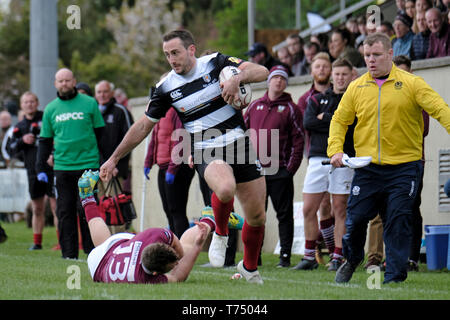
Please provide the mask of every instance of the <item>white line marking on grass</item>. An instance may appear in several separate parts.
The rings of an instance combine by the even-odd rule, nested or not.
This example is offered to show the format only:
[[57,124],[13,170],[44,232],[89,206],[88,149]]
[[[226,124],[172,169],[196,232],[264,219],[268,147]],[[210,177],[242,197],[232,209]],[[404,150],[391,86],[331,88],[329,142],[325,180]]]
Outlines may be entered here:
[[[298,280],[294,279],[278,278],[264,277],[264,274],[262,277],[264,281],[273,281],[279,283],[283,283],[300,284],[313,285],[318,286],[316,285],[327,286],[345,287],[356,288],[361,288],[364,287],[358,284],[339,284],[331,282],[320,282],[308,280]],[[217,276],[222,276],[226,278],[228,278],[232,275],[221,272],[205,271],[197,269],[192,271],[194,273],[207,274]]]
[[[308,279],[295,279],[279,278],[265,277],[262,275],[263,281],[276,281],[279,285],[280,283],[301,284],[314,286],[318,286],[328,287],[330,286],[340,288],[362,289],[366,289],[370,291],[365,284],[363,285],[356,283],[343,283],[341,284],[329,281],[325,282],[306,280]],[[444,290],[424,289],[416,288],[406,282],[405,284],[398,284],[402,287],[396,287],[382,286],[380,290],[387,291],[404,291],[417,293],[425,296],[431,294],[440,294],[445,296],[449,294],[449,292]],[[225,279],[229,279],[235,270],[231,269],[230,273],[226,273],[227,269],[222,272],[208,271],[204,269],[194,269],[191,273],[206,274],[224,277]]]

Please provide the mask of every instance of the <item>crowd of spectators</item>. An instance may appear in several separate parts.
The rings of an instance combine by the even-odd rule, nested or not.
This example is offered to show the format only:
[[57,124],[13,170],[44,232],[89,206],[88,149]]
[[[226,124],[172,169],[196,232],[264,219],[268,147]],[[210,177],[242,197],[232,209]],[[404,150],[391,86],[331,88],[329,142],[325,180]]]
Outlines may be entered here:
[[278,49],[275,53],[277,58],[273,57],[264,43],[256,42],[247,53],[250,61],[264,65],[270,70],[274,65],[281,64],[288,67],[290,76],[296,76],[309,75],[312,57],[319,52],[325,52],[329,54],[332,62],[339,58],[347,58],[355,68],[365,67],[362,45],[366,35],[376,32],[386,33],[391,40],[394,52],[394,56],[405,55],[413,61],[424,59],[442,57],[450,55],[450,0],[396,0],[397,10],[396,15],[393,21],[385,20],[382,13],[378,23],[371,14],[362,15],[355,17],[349,17],[346,22],[326,33],[315,34],[311,35],[308,41],[300,37],[298,33],[290,34],[285,41],[286,45]]

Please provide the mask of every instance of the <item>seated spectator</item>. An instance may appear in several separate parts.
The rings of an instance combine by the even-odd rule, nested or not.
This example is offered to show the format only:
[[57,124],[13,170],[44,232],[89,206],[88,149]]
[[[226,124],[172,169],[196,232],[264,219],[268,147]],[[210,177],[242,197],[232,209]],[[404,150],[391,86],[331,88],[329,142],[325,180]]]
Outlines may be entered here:
[[395,42],[396,36],[393,25],[388,21],[382,21],[378,27],[377,25],[376,31],[379,32],[386,34],[390,39],[392,44]]
[[357,21],[356,19],[357,18],[351,17],[346,21],[345,25],[346,29],[351,33],[354,39],[356,39],[360,34]]
[[364,40],[367,35],[366,22],[367,24],[366,17],[363,15],[362,15],[357,18],[357,22],[359,34],[355,41],[355,48],[359,49],[357,48],[362,44]]
[[436,8],[430,8],[426,13],[426,19],[428,27],[431,32],[429,46],[426,58],[444,57],[450,55],[450,25],[443,20],[440,10]]
[[416,0],[415,6],[416,12],[417,13],[421,12],[425,12],[429,9],[433,7],[432,0]]
[[286,65],[290,68],[292,67],[293,59],[293,58],[290,54],[287,47],[283,47],[277,50],[277,54],[278,60],[285,64]]
[[416,17],[416,13],[415,4],[416,0],[406,0],[405,5],[405,13],[410,17],[413,19],[413,23],[411,29],[414,34],[416,34],[419,32],[418,29]]
[[306,65],[305,65],[308,71],[308,75],[310,73],[311,69],[311,64],[314,57],[320,50],[320,48],[318,44],[314,42],[309,42],[304,46],[304,50],[306,61]]
[[405,11],[405,0],[396,0],[397,12],[397,14]]
[[[269,53],[267,48],[264,44],[256,42],[251,46],[251,47],[249,51],[246,54],[251,62],[259,64],[265,66],[269,71],[273,66],[278,65],[282,65],[286,66],[286,65],[277,59],[276,59]],[[292,72],[288,75],[291,76],[293,75]]]
[[332,33],[331,37],[330,48],[330,53],[334,60],[339,58],[348,60],[356,67],[363,67],[365,64],[363,58],[359,52],[354,48],[353,40],[349,31],[345,29],[335,29]]
[[288,50],[293,59],[291,70],[294,75],[295,76],[305,75],[309,73],[308,72],[306,66],[306,62],[303,47],[304,43],[302,38],[297,34],[291,34],[286,38],[287,46]]
[[411,30],[412,25],[413,21],[409,16],[404,13],[399,13],[396,17],[394,23],[394,30],[396,35],[396,39],[393,45],[393,57],[400,55],[405,55],[409,57],[412,41],[414,35]]
[[318,44],[320,48],[320,52],[327,52],[325,53],[329,54],[329,46],[328,48],[329,39],[328,35],[325,33],[321,33],[317,34],[311,35],[310,40],[310,42],[314,42]]
[[450,0],[436,0],[435,7],[436,7],[441,11],[443,15],[447,16],[448,11],[449,13],[450,5]]
[[414,35],[412,42],[410,56],[411,60],[416,60],[425,59],[428,51],[429,45],[430,31],[427,24],[424,11],[416,13],[417,24],[419,32]]

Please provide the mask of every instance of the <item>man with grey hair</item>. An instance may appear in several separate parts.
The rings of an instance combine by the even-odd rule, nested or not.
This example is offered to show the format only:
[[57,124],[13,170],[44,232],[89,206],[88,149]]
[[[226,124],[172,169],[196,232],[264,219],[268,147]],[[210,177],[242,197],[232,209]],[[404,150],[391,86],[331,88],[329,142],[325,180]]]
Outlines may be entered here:
[[[122,140],[128,130],[134,122],[132,115],[124,106],[118,103],[114,97],[114,89],[112,84],[106,80],[102,80],[95,85],[95,99],[97,100],[99,109],[103,117],[105,124],[100,142],[101,147],[100,154],[100,165],[104,163],[111,155]],[[129,166],[130,154],[121,159],[116,166],[116,177],[120,178],[120,180],[125,180],[129,175]]]
[[436,8],[432,8],[427,11],[425,16],[427,24],[431,32],[429,46],[426,58],[444,57],[450,55],[450,25],[444,21],[440,10]]

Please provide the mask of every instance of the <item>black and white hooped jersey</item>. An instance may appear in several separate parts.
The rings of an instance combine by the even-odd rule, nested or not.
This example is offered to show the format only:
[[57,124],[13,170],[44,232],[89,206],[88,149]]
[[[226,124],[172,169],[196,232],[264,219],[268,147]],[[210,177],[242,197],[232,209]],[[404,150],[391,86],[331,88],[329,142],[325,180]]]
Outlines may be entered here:
[[[146,116],[153,122],[158,122],[173,105],[184,126],[193,138],[193,149],[199,149],[223,147],[239,139],[244,137],[245,126],[242,113],[225,102],[221,95],[221,89],[219,83],[219,75],[224,66],[233,66],[238,67],[243,61],[237,58],[226,56],[219,53],[216,53],[197,58],[195,67],[188,73],[184,75],[179,75],[172,70],[169,74],[158,83],[145,112]],[[215,129],[220,135],[204,134],[209,129]],[[205,138],[197,139],[204,136]]]

